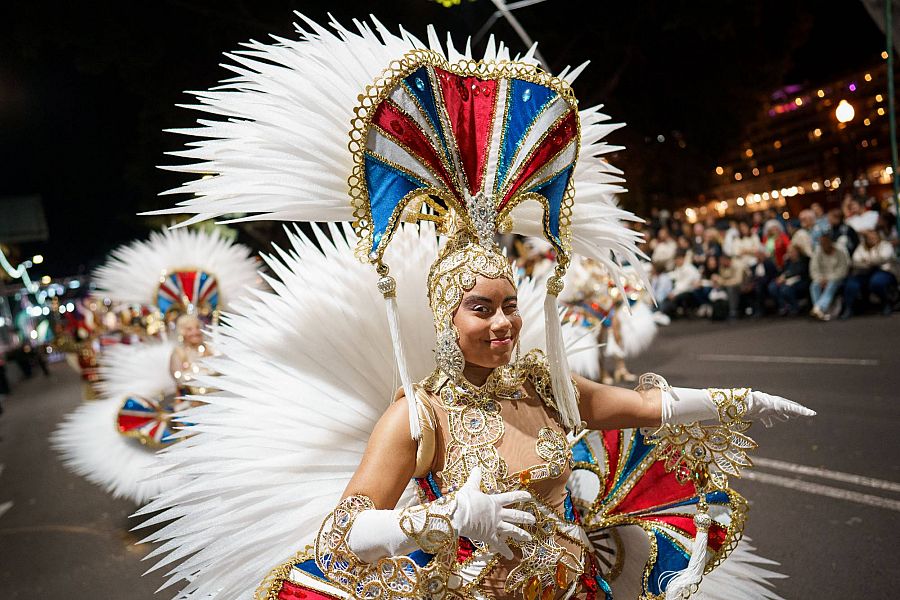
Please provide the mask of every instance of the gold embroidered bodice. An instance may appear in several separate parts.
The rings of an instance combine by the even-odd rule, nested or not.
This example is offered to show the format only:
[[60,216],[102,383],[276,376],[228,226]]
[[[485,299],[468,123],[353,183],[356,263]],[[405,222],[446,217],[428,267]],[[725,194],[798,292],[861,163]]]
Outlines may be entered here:
[[[417,395],[427,411],[431,426],[425,425],[423,447],[432,446],[429,436],[433,436],[433,458],[425,469],[420,452],[419,477],[429,474],[443,494],[459,489],[475,466],[481,466],[483,490],[488,493],[525,489],[536,499],[521,508],[535,515],[537,524],[524,528],[534,537],[531,542],[510,545],[515,555],[513,560],[506,560],[498,555],[491,556],[489,565],[464,587],[463,595],[469,597],[547,599],[560,597],[582,572],[584,541],[577,526],[566,522],[566,483],[571,473],[571,453],[555,410],[545,361],[541,352],[533,351],[521,359],[513,369],[494,374],[481,389],[464,382],[454,382],[438,371],[421,384]],[[449,565],[450,572],[459,571],[458,565]]]

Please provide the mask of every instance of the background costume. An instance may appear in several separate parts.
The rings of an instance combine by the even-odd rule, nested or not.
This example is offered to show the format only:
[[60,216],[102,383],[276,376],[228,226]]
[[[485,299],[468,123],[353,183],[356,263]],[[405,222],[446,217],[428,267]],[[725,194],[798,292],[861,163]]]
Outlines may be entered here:
[[[109,346],[98,356],[100,399],[86,403],[69,414],[50,439],[69,468],[104,488],[116,497],[127,497],[140,505],[163,490],[163,482],[155,472],[156,450],[176,440],[173,415],[188,404],[178,399],[176,381],[170,368],[170,358],[179,344],[173,326],[178,315],[190,312],[212,324],[220,311],[258,285],[259,279],[249,248],[232,242],[215,233],[177,230],[151,234],[148,240],[135,242],[115,250],[107,263],[95,272],[96,294],[117,304],[136,305],[152,308],[156,316],[150,320],[152,328],[145,329],[142,343]],[[200,365],[189,365],[188,371],[200,370]]]

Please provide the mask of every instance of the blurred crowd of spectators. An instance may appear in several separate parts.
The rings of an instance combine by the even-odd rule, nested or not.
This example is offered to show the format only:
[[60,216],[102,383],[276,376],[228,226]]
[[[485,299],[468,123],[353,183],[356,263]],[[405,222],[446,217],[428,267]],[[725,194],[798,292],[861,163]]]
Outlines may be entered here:
[[844,320],[864,311],[876,310],[890,316],[898,299],[897,245],[896,216],[873,200],[847,194],[840,206],[827,211],[818,203],[794,216],[772,209],[753,212],[742,218],[718,219],[711,217],[703,222],[690,223],[665,211],[654,210],[651,219],[643,225],[646,241],[645,251],[652,260],[651,282],[658,309],[672,318],[706,317],[721,320],[777,314],[783,316],[807,314],[824,321],[837,317]]

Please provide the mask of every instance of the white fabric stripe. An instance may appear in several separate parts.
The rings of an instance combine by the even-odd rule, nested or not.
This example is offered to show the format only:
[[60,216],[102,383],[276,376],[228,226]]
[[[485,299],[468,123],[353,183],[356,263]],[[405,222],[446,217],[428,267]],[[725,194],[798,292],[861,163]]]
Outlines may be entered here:
[[510,182],[516,179],[515,174],[522,166],[534,146],[538,144],[542,137],[556,122],[559,118],[569,110],[569,104],[558,95],[550,104],[537,118],[523,141],[520,145],[508,173],[504,188],[508,188]]
[[553,160],[542,168],[526,181],[518,190],[522,191],[526,190],[548,180],[559,171],[572,164],[576,157],[577,152],[575,140],[572,140]]
[[330,595],[337,596],[343,598],[350,598],[347,594],[335,586],[326,583],[300,569],[293,567],[290,572],[289,580],[294,583]]
[[390,98],[397,106],[414,120],[429,140],[439,155],[443,154],[440,138],[431,123],[427,116],[422,110],[405,85],[401,85],[392,92]]
[[732,521],[730,508],[728,505],[714,504],[710,504],[708,510],[710,517],[715,521],[725,526],[730,526]]
[[373,135],[369,135],[367,142],[367,149],[375,154],[388,160],[398,165],[429,184],[433,186],[439,186],[438,181],[427,167],[417,160],[407,151],[392,140],[382,134],[373,130]]
[[694,540],[693,536],[687,536],[679,532],[675,531],[674,527],[664,523],[656,522],[652,524],[662,530],[672,538],[682,545],[686,549],[690,548]]
[[487,158],[486,171],[481,190],[485,192],[488,196],[492,196],[496,180],[502,134],[508,94],[509,80],[503,79],[498,82],[496,91],[495,106],[495,116],[490,138]]

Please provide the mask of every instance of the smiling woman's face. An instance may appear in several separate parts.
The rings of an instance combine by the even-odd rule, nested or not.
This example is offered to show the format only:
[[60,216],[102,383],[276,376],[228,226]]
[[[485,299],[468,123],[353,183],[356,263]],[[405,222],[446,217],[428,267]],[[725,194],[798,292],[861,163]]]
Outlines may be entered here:
[[481,367],[496,368],[509,363],[521,330],[522,320],[518,310],[516,290],[506,278],[490,279],[478,276],[474,287],[465,294],[452,320],[459,333],[459,345],[467,363]]

